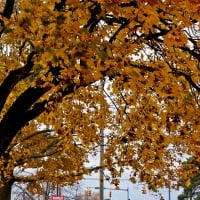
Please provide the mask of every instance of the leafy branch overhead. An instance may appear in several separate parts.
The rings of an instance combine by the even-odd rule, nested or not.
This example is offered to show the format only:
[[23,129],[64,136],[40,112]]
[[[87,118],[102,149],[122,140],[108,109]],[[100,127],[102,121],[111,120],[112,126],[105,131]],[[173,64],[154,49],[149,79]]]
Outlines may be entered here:
[[[187,181],[189,176],[196,172],[197,167],[193,166],[187,173],[182,167],[178,168],[176,164],[182,162],[182,155],[191,155],[199,161],[200,101],[200,38],[199,19],[200,4],[199,0],[101,0],[8,0],[0,2],[0,140],[1,169],[0,178],[2,185],[11,180],[15,181],[21,178],[13,175],[14,167],[19,166],[23,168],[40,168],[35,179],[63,183],[71,183],[77,180],[76,176],[70,176],[70,174],[78,174],[91,173],[84,167],[90,153],[94,153],[94,147],[100,144],[99,129],[108,129],[110,133],[106,135],[107,147],[104,157],[104,167],[110,170],[113,180],[120,177],[127,166],[131,171],[130,178],[133,182],[137,179],[147,182],[150,188],[154,190],[158,187],[169,185],[171,181],[176,181],[178,176]],[[64,172],[62,178],[55,172],[58,167]],[[69,163],[73,163],[70,168]]]

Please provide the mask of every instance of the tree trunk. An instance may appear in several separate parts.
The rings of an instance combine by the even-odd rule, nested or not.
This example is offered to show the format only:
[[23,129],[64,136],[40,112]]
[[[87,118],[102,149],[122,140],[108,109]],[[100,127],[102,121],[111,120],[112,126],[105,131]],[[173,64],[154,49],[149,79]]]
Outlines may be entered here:
[[0,188],[0,200],[11,200],[11,191],[13,182],[11,181],[9,182],[3,183],[5,184],[1,187]]

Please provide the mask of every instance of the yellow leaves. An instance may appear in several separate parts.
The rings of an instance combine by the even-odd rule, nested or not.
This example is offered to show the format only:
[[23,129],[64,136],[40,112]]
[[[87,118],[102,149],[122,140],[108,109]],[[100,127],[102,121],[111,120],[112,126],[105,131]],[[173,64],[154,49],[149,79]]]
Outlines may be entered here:
[[200,8],[200,1],[198,0],[188,0],[184,2],[184,7],[188,13],[192,14],[197,16],[198,14],[198,12]]
[[92,74],[95,81],[96,80],[101,80],[103,77],[102,73],[98,71],[96,71]]
[[[0,74],[0,82],[1,84],[10,71],[25,65],[30,50],[34,49],[37,53],[33,60],[34,64],[31,70],[31,76],[19,82],[10,94],[0,115],[2,119],[15,100],[30,86],[35,87],[46,87],[50,90],[41,97],[36,98],[35,102],[50,101],[45,107],[45,111],[31,121],[26,123],[21,136],[31,138],[27,140],[18,138],[16,148],[9,154],[15,162],[21,158],[26,160],[32,155],[53,155],[52,159],[46,156],[43,160],[37,158],[35,162],[29,161],[29,167],[44,167],[37,175],[43,175],[48,180],[49,175],[59,181],[59,174],[53,173],[59,168],[63,170],[63,181],[73,182],[76,178],[69,177],[70,173],[76,174],[77,172],[90,173],[84,170],[83,162],[87,161],[88,151],[93,153],[93,147],[100,143],[99,129],[108,129],[112,131],[108,138],[108,147],[105,158],[105,167],[109,168],[114,177],[122,174],[117,169],[126,166],[135,169],[142,181],[152,181],[152,189],[163,184],[168,177],[163,171],[170,172],[169,164],[174,162],[169,151],[170,146],[187,146],[191,153],[197,152],[199,127],[198,122],[198,93],[192,89],[186,79],[191,78],[194,83],[199,83],[199,76],[198,61],[195,57],[199,43],[191,39],[189,44],[186,33],[188,25],[191,29],[191,18],[196,17],[199,6],[197,0],[193,0],[194,5],[187,0],[181,3],[177,0],[167,1],[148,0],[144,1],[137,1],[137,5],[127,6],[131,1],[109,0],[98,0],[97,3],[75,0],[68,0],[64,10],[60,12],[54,10],[56,0],[43,1],[25,0],[20,2],[20,11],[17,16],[13,14],[12,19],[5,19],[5,25],[8,30],[1,35],[1,45]],[[49,127],[54,131],[51,133],[32,135],[30,134],[38,128]],[[106,93],[103,89],[99,81],[105,77]],[[35,107],[32,103],[27,110],[28,114]],[[186,78],[175,71],[186,73]],[[63,100],[62,94],[70,92]],[[9,46],[5,54],[5,45]],[[112,42],[108,40],[115,36]],[[184,7],[185,13],[180,12]],[[27,45],[22,46],[25,40]],[[23,151],[18,147],[24,147]],[[132,182],[137,181],[133,177]],[[116,186],[119,182],[113,182]],[[8,169],[13,167],[9,164]],[[160,175],[159,180],[155,179]],[[77,144],[82,144],[79,148]]]
[[33,194],[43,194],[43,191],[42,186],[36,183],[32,183],[28,184],[27,188],[29,192],[31,192]]
[[76,63],[75,65],[75,69],[79,71],[81,71],[82,68],[81,68],[80,64]]
[[128,179],[133,183],[133,184],[137,182],[135,177],[132,177]]
[[182,46],[187,45],[187,38],[183,31],[184,30],[178,29],[174,29],[176,30],[171,31],[165,36],[164,40],[166,45],[170,47],[178,47]]
[[42,65],[36,64],[34,65],[32,70],[35,75],[39,74],[39,72],[43,69]]
[[157,9],[151,6],[152,5],[141,4],[140,9],[139,7],[138,12],[137,14],[138,18],[143,24],[143,29],[145,34],[148,34],[151,29],[152,29],[153,25],[159,24],[160,20],[158,14],[156,10]]
[[175,85],[172,87],[170,93],[171,91],[172,96],[176,97],[183,98],[184,96],[183,88],[179,85],[177,85],[179,84]]
[[48,63],[52,61],[53,59],[53,55],[51,51],[49,50],[50,51],[46,51],[41,55],[40,62],[39,60],[38,64],[45,68],[48,67]]
[[191,180],[189,179],[187,179],[184,184],[185,187],[189,187],[191,184]]
[[0,72],[4,72],[6,68],[6,66],[1,65],[0,68]]
[[79,0],[68,0],[68,4],[71,5],[75,5],[79,3]]
[[147,1],[150,5],[154,5],[159,1],[155,0],[146,0],[146,3]]
[[142,189],[142,194],[147,194],[146,188],[143,186]]

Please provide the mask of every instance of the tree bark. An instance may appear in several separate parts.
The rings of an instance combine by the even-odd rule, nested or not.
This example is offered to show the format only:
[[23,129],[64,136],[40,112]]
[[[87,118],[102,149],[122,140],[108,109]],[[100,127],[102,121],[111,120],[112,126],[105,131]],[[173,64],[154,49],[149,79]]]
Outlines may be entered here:
[[13,182],[14,181],[11,181],[4,183],[3,187],[0,187],[0,199],[3,200],[11,200],[11,193]]

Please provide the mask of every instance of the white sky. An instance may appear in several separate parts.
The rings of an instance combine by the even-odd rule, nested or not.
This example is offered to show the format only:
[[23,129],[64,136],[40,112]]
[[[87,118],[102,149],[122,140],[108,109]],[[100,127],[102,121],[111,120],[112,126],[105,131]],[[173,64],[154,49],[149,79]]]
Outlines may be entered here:
[[[170,189],[170,197],[172,198],[169,198],[169,189],[165,188],[161,190],[157,193],[153,193],[153,192],[147,190],[147,194],[142,194],[142,188],[146,185],[142,183],[136,184],[134,184],[129,181],[129,175],[128,171],[126,171],[123,176],[120,183],[120,189],[125,189],[126,191],[114,190],[110,190],[112,191],[112,195],[111,200],[128,200],[127,194],[127,188],[129,191],[129,196],[130,200],[160,200],[160,197],[159,193],[161,193],[164,199],[165,200],[176,200],[178,195],[182,193],[182,189],[178,190],[180,191]],[[80,181],[81,188],[86,191],[88,187],[89,188],[93,191],[91,192],[98,193],[99,191],[100,190],[93,188],[95,187],[99,187],[99,173],[94,173],[90,176],[85,176],[84,180]],[[104,179],[104,188],[108,188],[104,190],[104,199],[109,199],[109,188],[113,189],[115,189],[115,186],[110,184],[109,181],[108,181]],[[98,153],[96,157],[91,157],[90,159],[90,163],[88,163],[88,167],[91,166],[99,166],[99,156]],[[105,176],[109,175],[105,169],[104,175],[105,173]]]
[[[150,191],[147,190],[147,194],[142,194],[142,187],[145,185],[141,184],[134,184],[129,181],[125,178],[122,178],[120,185],[120,188],[123,189],[129,190],[129,196],[130,200],[160,200],[160,198],[159,193],[154,193]],[[95,175],[85,177],[85,180],[82,180],[80,183],[83,190],[85,190],[89,187],[91,187],[92,192],[99,192],[98,189],[93,188],[95,187],[99,187],[99,175],[97,174],[93,174]],[[169,189],[167,188],[160,190],[160,192],[164,198],[164,200],[174,200],[177,199],[177,196],[182,193],[182,190],[177,191],[175,190],[171,190],[171,199],[169,197]],[[127,191],[113,190],[112,191],[112,195],[111,200],[127,200]],[[109,184],[109,182],[105,180],[104,181],[104,187],[107,188],[113,188],[114,190],[114,186]],[[104,192],[104,199],[108,199],[109,197],[109,189],[105,189]]]

